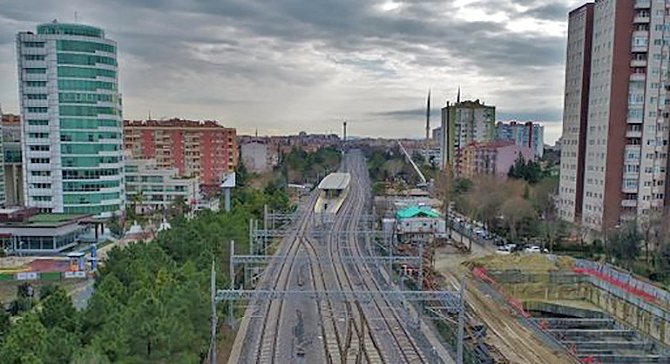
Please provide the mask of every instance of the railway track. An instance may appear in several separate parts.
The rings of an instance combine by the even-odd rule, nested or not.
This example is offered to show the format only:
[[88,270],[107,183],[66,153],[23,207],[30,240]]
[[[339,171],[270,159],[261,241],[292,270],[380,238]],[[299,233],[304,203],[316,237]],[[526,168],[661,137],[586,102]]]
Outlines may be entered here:
[[[408,328],[407,310],[398,307],[398,301],[391,301],[383,295],[360,301],[347,301],[326,294],[326,299],[315,300],[299,296],[273,300],[253,299],[247,309],[243,326],[234,344],[242,346],[237,357],[231,357],[229,363],[276,363],[293,362],[358,363],[425,363],[430,362]],[[389,289],[389,284],[379,271],[380,267],[361,258],[372,254],[361,245],[362,240],[358,233],[361,218],[370,200],[370,183],[363,156],[358,153],[349,153],[344,157],[343,170],[352,174],[349,195],[322,239],[318,240],[311,236],[314,206],[318,196],[315,192],[301,211],[292,234],[284,238],[277,253],[285,258],[270,263],[259,281],[257,289],[284,291],[308,290],[326,292],[377,291]],[[300,340],[295,339],[302,327],[309,325],[311,336]],[[302,315],[306,315],[314,321],[303,325]],[[309,352],[302,351],[303,341],[309,341]]]
[[[259,363],[272,363],[277,362],[278,335],[281,324],[281,312],[284,305],[284,300],[273,300],[269,301],[259,300],[253,300],[246,312],[245,319],[261,321],[257,323],[250,322],[242,340],[239,344],[245,346],[246,352],[241,352],[238,358],[231,358],[232,362]],[[308,202],[307,206],[302,212],[297,222],[297,227],[293,234],[286,237],[281,245],[278,254],[285,255],[287,259],[269,264],[258,284],[258,288],[283,290],[288,286],[290,277],[294,267],[301,241],[311,220],[313,208],[318,196],[313,194]]]
[[[360,238],[357,233],[362,214],[370,199],[370,186],[367,170],[362,155],[358,154],[345,156],[344,170],[352,175],[349,196],[335,223],[334,232],[339,231],[342,236],[337,237],[335,243],[330,243],[331,247],[335,247],[336,254],[342,257],[344,251],[348,251],[349,260],[341,262],[340,266],[347,267],[344,271],[349,282],[358,289],[377,291],[384,289],[375,278],[375,272],[359,258],[370,254],[370,252],[365,252],[360,243]],[[402,362],[409,363],[423,363],[428,361],[407,328],[408,322],[402,317],[393,303],[383,297],[361,305],[364,313],[364,320],[376,345],[376,350],[381,354],[383,362],[390,363]],[[375,321],[370,322],[371,318]]]

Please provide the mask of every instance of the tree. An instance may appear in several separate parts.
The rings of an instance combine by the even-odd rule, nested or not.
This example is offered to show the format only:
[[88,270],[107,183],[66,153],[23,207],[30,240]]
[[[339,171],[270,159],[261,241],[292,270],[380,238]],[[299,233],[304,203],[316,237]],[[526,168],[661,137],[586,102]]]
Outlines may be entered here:
[[559,237],[563,235],[565,231],[565,224],[563,221],[555,219],[546,219],[542,221],[541,228],[541,232],[545,241],[549,243],[549,251],[553,252],[555,244],[559,239]]
[[133,215],[137,214],[137,209],[138,205],[142,205],[144,200],[143,192],[144,191],[140,190],[139,191],[131,196],[131,203]]
[[506,200],[501,207],[501,211],[504,220],[510,231],[510,238],[514,240],[518,238],[520,225],[524,220],[536,218],[537,215],[530,202],[520,197],[516,196]]
[[509,178],[524,180],[532,184],[538,183],[542,179],[543,175],[542,169],[540,165],[537,161],[531,160],[526,161],[522,154],[519,154],[515,162],[510,168],[508,175]]
[[[10,319],[10,314],[8,313],[3,309],[1,310],[0,311],[0,346],[4,340],[10,329],[11,324]],[[4,307],[4,306],[0,301],[0,307]]]
[[636,222],[632,221],[633,222],[628,222],[618,229],[614,229],[608,233],[606,244],[606,248],[609,254],[613,258],[627,269],[631,269],[631,264],[638,256],[640,252],[640,244],[643,239],[642,235],[638,229]]
[[69,363],[80,344],[78,336],[71,331],[68,331],[60,327],[56,327],[47,331],[45,343],[46,344],[45,351],[43,358],[43,362],[46,364],[54,364]]
[[240,157],[236,170],[236,187],[239,187],[238,188],[247,186],[247,185],[249,178],[249,174],[248,170],[243,162]]
[[87,346],[78,352],[72,362],[72,364],[111,364],[109,358],[105,355],[98,349],[94,346]]
[[670,277],[670,242],[665,242],[660,246],[657,254],[655,254],[655,268],[657,279],[663,279],[667,281]]
[[188,206],[185,199],[183,195],[178,195],[176,196],[175,196],[171,203],[170,208],[172,211],[179,215],[183,215],[188,209]]
[[39,314],[40,321],[47,329],[60,328],[68,332],[77,332],[79,328],[78,314],[73,306],[71,298],[63,288],[58,287],[43,301],[42,308]]
[[659,209],[660,210],[653,210],[647,215],[643,217],[639,220],[639,229],[643,236],[645,255],[645,261],[649,264],[656,264],[650,257],[650,252],[653,251],[659,250],[664,241],[666,241],[670,235],[667,224],[669,215],[664,211]]
[[120,218],[117,214],[113,214],[109,221],[108,226],[112,234],[117,237],[121,237],[123,235],[124,229],[122,225],[121,226]]
[[7,335],[0,349],[0,357],[5,364],[42,363],[41,358],[44,356],[46,348],[46,340],[47,331],[40,321],[35,313],[30,312],[23,316],[19,320],[11,329]]
[[39,299],[43,301],[45,300],[53,293],[58,289],[58,286],[57,286],[53,284],[46,284],[48,285],[41,286],[39,292]]
[[28,283],[23,283],[17,287],[17,296],[16,300],[12,302],[11,311],[13,315],[17,315],[22,312],[27,311],[31,309],[33,305],[33,300],[34,290],[32,286]]

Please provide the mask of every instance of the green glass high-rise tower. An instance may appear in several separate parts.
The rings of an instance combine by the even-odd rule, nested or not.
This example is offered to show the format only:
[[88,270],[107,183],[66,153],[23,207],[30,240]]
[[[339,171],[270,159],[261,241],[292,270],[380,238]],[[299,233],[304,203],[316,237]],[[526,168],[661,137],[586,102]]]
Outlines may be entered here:
[[40,208],[44,212],[91,214],[103,217],[122,211],[124,202],[122,131],[122,110],[118,84],[116,42],[105,37],[104,30],[86,25],[54,22],[37,26],[37,32],[20,32],[17,37],[17,46],[19,91],[22,120],[22,141],[24,180],[24,196],[26,205]]

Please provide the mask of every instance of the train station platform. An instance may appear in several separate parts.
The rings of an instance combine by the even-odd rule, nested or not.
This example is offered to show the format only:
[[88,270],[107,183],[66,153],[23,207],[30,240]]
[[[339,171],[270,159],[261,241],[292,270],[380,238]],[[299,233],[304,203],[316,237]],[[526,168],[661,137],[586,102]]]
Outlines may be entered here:
[[319,196],[314,208],[314,213],[325,213],[336,214],[339,210],[345,199],[348,193],[351,176],[349,173],[331,173],[322,180],[318,186],[320,191]]

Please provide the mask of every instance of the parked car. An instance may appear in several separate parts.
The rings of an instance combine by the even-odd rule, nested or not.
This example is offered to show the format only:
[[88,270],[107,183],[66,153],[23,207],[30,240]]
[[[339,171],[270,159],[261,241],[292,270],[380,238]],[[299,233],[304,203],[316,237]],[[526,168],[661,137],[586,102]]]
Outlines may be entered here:
[[509,245],[505,245],[503,246],[499,246],[496,250],[496,252],[497,254],[508,255],[512,253],[512,250]]
[[510,243],[512,244],[508,244],[505,246],[509,247],[510,251],[513,252],[517,252],[522,250],[522,248],[521,246],[514,243]]
[[524,250],[524,252],[529,253],[548,253],[548,251],[547,249],[543,249],[537,245],[528,245]]
[[529,253],[541,253],[541,249],[539,246],[535,245],[528,245],[524,250],[524,252]]

